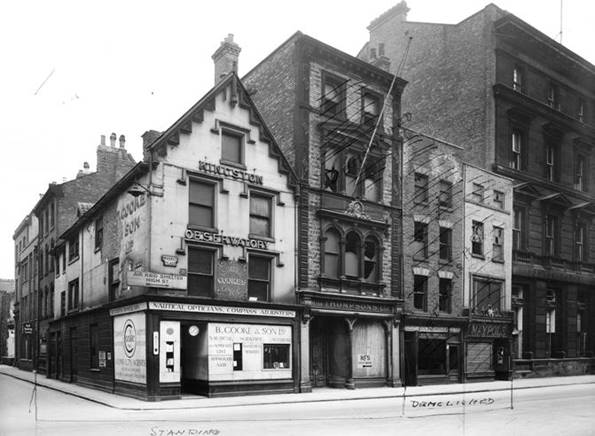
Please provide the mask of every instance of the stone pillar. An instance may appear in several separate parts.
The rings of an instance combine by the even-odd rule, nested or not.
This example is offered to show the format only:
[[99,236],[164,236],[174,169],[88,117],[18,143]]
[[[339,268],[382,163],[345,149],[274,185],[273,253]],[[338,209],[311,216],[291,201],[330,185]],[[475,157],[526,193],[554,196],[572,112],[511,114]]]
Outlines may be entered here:
[[355,349],[354,351],[353,334],[353,329],[357,320],[356,318],[345,318],[348,330],[348,340],[349,344],[348,348],[350,352],[349,352],[348,356],[349,360],[348,369],[348,373],[346,377],[345,386],[348,389],[355,389],[355,382],[353,378],[355,361],[354,357]]
[[310,362],[309,325],[312,318],[309,314],[304,314],[300,325],[301,329],[300,334],[300,392],[311,392],[312,388],[310,376],[311,369],[310,368]]
[[392,354],[388,357],[391,361],[392,374],[390,374],[389,386],[396,387],[403,385],[400,378],[400,334],[399,330],[400,322],[398,319],[392,319],[387,324],[388,334],[391,344],[390,350]]

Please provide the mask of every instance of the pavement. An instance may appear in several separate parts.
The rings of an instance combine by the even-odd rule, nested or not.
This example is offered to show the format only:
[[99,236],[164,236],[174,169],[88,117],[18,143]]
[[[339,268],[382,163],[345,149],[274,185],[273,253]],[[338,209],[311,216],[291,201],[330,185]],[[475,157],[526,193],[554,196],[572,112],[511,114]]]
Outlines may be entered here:
[[[367,388],[350,390],[346,389],[316,388],[310,393],[277,394],[214,398],[190,395],[184,396],[180,399],[150,402],[114,394],[48,378],[40,374],[37,378],[37,385],[104,405],[108,407],[123,410],[168,410],[216,408],[249,405],[267,405],[340,401],[389,398],[418,397],[437,395],[476,393],[538,388],[560,386],[595,384],[595,375],[517,379],[510,381],[495,381],[404,387],[395,387]],[[5,365],[0,365],[0,374],[22,380],[33,384],[35,375],[31,372]]]

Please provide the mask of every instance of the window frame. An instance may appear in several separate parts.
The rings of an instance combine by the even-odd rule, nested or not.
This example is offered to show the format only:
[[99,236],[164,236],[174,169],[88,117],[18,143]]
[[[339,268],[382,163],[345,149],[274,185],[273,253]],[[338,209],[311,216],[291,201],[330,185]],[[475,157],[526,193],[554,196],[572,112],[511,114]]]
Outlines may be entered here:
[[510,138],[510,154],[509,168],[519,171],[525,170],[524,153],[524,147],[526,136],[524,131],[518,127],[513,126],[511,131]]
[[439,181],[439,186],[440,190],[439,195],[439,207],[448,209],[452,208],[453,194],[453,183],[447,180],[443,179]]
[[[250,190],[249,195],[249,237],[253,237],[261,239],[266,239],[273,240],[275,235],[274,228],[274,215],[275,195],[273,194],[255,190]],[[253,198],[265,199],[268,203],[269,209],[269,215],[267,216],[257,214],[252,211]],[[266,220],[268,223],[268,234],[262,234],[254,231],[252,224],[253,218],[257,219]]]
[[[489,311],[493,294],[496,294],[495,290],[497,289],[497,306],[493,307],[494,315],[499,313],[503,310],[502,305],[504,281],[485,276],[472,276],[472,306],[473,312],[478,313],[478,312],[483,314]],[[480,306],[478,299],[481,292],[477,292],[487,286],[488,286],[488,304]],[[478,285],[483,282],[483,287]]]
[[[574,254],[575,262],[588,262],[589,258],[588,253],[588,224],[582,221],[578,221],[575,223],[574,236]],[[579,239],[579,235],[581,235],[580,241]]]
[[[262,343],[263,351],[262,355],[263,357],[263,367],[262,365],[263,370],[273,370],[271,371],[291,369],[291,362],[292,358],[291,351],[291,344],[287,343]],[[274,367],[274,363],[279,363],[271,361],[272,366],[267,366],[267,347],[274,347],[283,348],[284,353],[287,357],[287,366],[282,366]]]
[[544,219],[544,256],[549,257],[554,257],[558,256],[559,252],[560,221],[560,216],[550,213],[546,213]]
[[109,261],[108,266],[108,298],[110,302],[116,300],[117,292],[120,286],[120,281],[119,270],[118,273],[114,273],[114,268],[119,268],[119,256]]
[[521,251],[525,249],[526,243],[525,245],[526,223],[525,219],[527,210],[525,207],[515,206],[513,209],[512,225],[513,237],[513,250],[517,250]]
[[476,203],[483,204],[485,200],[485,186],[482,184],[473,182],[472,184],[472,188],[471,197],[472,201]]
[[[440,226],[439,229],[439,259],[444,262],[452,262],[452,228]],[[446,240],[442,237],[444,236]]]
[[[246,133],[240,130],[236,129],[227,126],[223,127],[223,125],[220,129],[220,144],[221,152],[220,163],[225,165],[237,167],[245,169],[245,155]],[[238,161],[232,160],[227,158],[224,153],[225,147],[225,137],[233,138],[238,140],[238,148],[239,146],[238,155]]]
[[523,69],[520,65],[516,64],[513,66],[512,79],[512,89],[517,92],[522,93],[524,92],[523,86],[524,78],[524,73]]
[[80,299],[79,292],[79,278],[74,279],[68,282],[68,300],[67,313],[73,312],[79,309],[79,303]]
[[[274,257],[272,256],[260,253],[249,253],[248,258],[248,284],[247,293],[248,301],[264,301],[268,302],[272,301],[273,277],[273,261]],[[251,262],[255,259],[262,260],[264,265],[267,265],[268,278],[266,279],[251,276]],[[257,296],[251,295],[251,284],[255,282],[261,284],[266,282],[266,299],[261,299]]]
[[414,203],[419,204],[427,204],[429,200],[429,179],[428,175],[423,173],[415,172],[414,175]]
[[[423,275],[414,274],[413,287],[413,305],[414,309],[423,311],[427,311],[427,305],[428,283],[428,276]],[[421,308],[415,303],[419,301],[418,299],[420,295],[422,301]],[[418,287],[421,286],[421,289]]]
[[[452,313],[452,279],[440,277],[439,280],[439,301],[438,308],[440,312],[448,313]],[[445,285],[445,287],[442,286]]]
[[69,263],[76,261],[79,257],[79,251],[80,247],[79,234],[77,233],[73,238],[69,239],[68,244],[68,252],[69,256],[68,257]]
[[[471,245],[471,252],[473,256],[478,256],[483,258],[484,256],[485,231],[484,227],[484,223],[480,221],[472,220]],[[478,232],[476,235],[476,229],[482,231],[480,236]],[[477,235],[481,240],[475,240]],[[479,250],[475,251],[477,247]],[[476,246],[475,244],[481,244]]]
[[[216,220],[217,216],[216,212],[217,208],[217,196],[216,194],[217,182],[201,178],[190,177],[188,185],[188,227],[193,228],[210,230],[215,232],[217,228],[217,224]],[[203,186],[209,188],[212,196],[212,204],[210,205],[192,201],[192,187],[197,185]],[[191,217],[191,211],[193,206],[205,209],[210,209],[210,225],[200,223],[192,222]]]
[[584,154],[579,152],[575,152],[574,161],[574,178],[573,185],[574,189],[583,192],[588,192],[587,172],[586,171],[589,166],[588,163],[588,157]]
[[[380,95],[366,88],[362,88],[361,92],[361,96],[360,123],[365,126],[370,127],[372,130],[376,125],[382,111],[383,100]],[[374,101],[376,105],[376,114],[367,110],[366,110],[370,104],[366,104],[366,97]],[[381,128],[382,124],[382,119],[380,119],[379,128]]]
[[505,209],[505,202],[506,196],[504,192],[503,191],[495,190],[494,188],[493,193],[494,197],[493,198],[493,202],[495,207],[499,209]]
[[103,241],[104,227],[103,229],[103,216],[99,216],[95,221],[95,251],[100,250],[102,249]]
[[504,263],[504,251],[505,231],[503,227],[497,226],[492,226],[492,261],[499,263]]
[[429,224],[419,221],[414,221],[413,239],[416,249],[418,245],[423,245],[423,250],[421,254],[418,248],[413,254],[414,259],[416,258],[427,259],[429,254]]
[[93,323],[89,325],[89,351],[90,361],[89,368],[92,370],[99,370],[99,358],[98,354],[99,350],[99,340],[98,323]]
[[[346,119],[346,85],[349,79],[345,79],[326,71],[322,71],[320,106],[319,109],[321,115],[331,119],[335,119],[342,120]],[[327,95],[327,85],[330,85],[332,92],[336,97],[337,101],[334,100]]]
[[[215,248],[199,245],[188,245],[187,284],[187,296],[193,296],[211,298],[215,297],[215,288],[216,270],[215,259],[216,261],[217,248]],[[197,252],[202,252],[208,254],[210,257],[210,273],[205,273],[201,271],[197,271],[191,270],[191,266],[190,257],[194,255]],[[200,289],[191,288],[191,279],[194,277],[201,277],[201,284],[205,277],[210,277],[210,289],[206,289],[206,293]]]

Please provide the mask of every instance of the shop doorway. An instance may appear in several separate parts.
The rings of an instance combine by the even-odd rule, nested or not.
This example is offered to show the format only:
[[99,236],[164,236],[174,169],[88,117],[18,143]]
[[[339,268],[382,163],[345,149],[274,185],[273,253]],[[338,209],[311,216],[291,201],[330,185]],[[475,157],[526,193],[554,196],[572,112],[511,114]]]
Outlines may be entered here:
[[310,367],[310,378],[313,387],[331,387],[344,388],[350,373],[350,356],[351,350],[345,319],[336,317],[316,317],[311,321],[310,330],[310,354],[311,358]]
[[186,322],[181,324],[181,328],[180,337],[181,341],[180,348],[180,370],[181,390],[182,394],[195,394],[205,395],[208,379],[208,362],[207,323]]

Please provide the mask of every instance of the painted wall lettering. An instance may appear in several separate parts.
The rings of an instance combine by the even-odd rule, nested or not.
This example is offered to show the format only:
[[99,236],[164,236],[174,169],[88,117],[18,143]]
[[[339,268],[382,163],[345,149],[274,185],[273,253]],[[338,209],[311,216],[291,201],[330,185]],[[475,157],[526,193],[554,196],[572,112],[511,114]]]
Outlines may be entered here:
[[224,235],[220,233],[214,233],[189,229],[187,229],[185,233],[186,239],[191,241],[220,243],[225,245],[238,246],[244,246],[250,248],[264,249],[268,251],[268,246],[269,242],[257,239],[250,239]]
[[234,168],[214,164],[202,161],[199,161],[199,170],[205,172],[222,176],[233,179],[260,185],[263,185],[263,178],[262,176],[251,173]]

